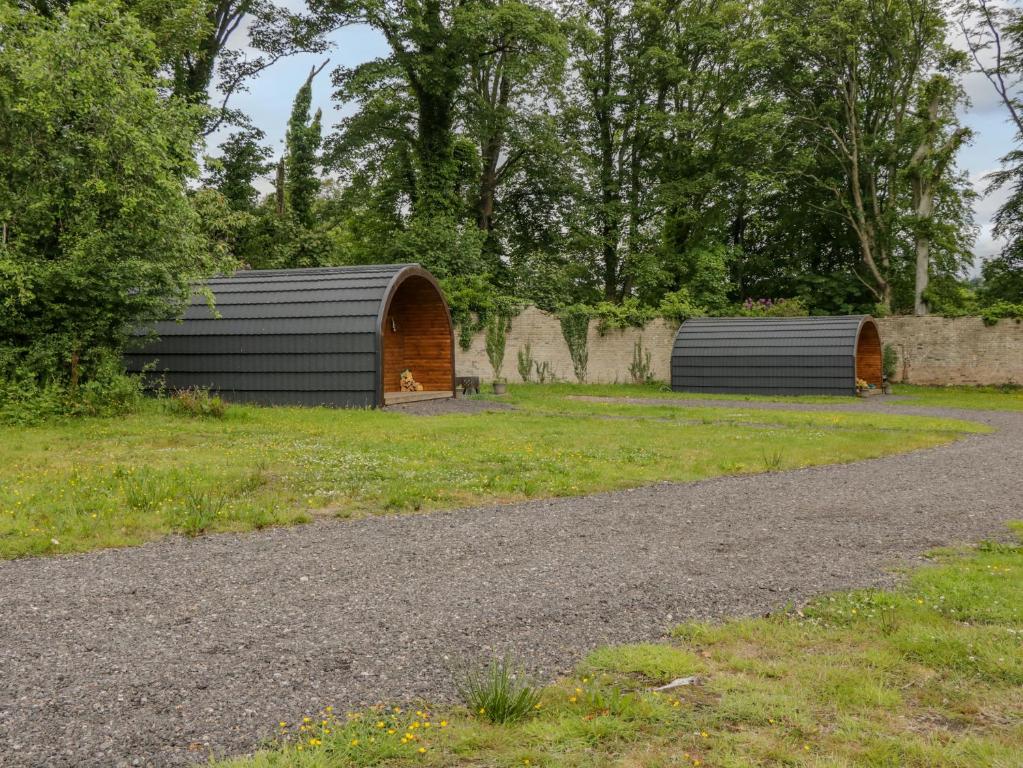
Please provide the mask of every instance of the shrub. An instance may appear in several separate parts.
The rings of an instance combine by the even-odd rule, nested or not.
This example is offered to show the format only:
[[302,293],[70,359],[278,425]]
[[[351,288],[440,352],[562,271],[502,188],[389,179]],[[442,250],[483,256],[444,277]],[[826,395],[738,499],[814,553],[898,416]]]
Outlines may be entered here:
[[892,344],[886,344],[883,346],[882,359],[882,370],[883,376],[892,381],[896,375],[898,362],[898,354]]
[[543,361],[543,363],[534,360],[534,367],[537,377],[538,383],[543,384],[549,381],[554,381],[555,379],[553,369],[549,361]]
[[486,325],[485,341],[486,353],[493,369],[495,381],[500,381],[507,339],[507,332],[512,324],[510,318],[500,315],[493,315]]
[[486,664],[474,664],[455,675],[455,688],[466,706],[474,713],[494,723],[506,723],[521,720],[535,711],[541,697],[541,689],[531,682],[520,667],[514,664],[510,657],[495,659]]
[[643,305],[634,297],[630,297],[619,303],[615,303],[604,301],[597,304],[593,309],[591,314],[598,320],[597,331],[602,336],[612,329],[623,329],[629,327],[642,328],[657,316],[657,312],[653,308]]
[[532,355],[530,342],[527,342],[524,346],[518,350],[517,357],[517,366],[519,375],[524,383],[528,383],[532,376],[534,361]]
[[173,391],[167,401],[171,412],[182,415],[201,418],[222,418],[226,413],[227,405],[219,396],[213,395],[205,388],[196,387]]
[[563,335],[569,350],[576,378],[581,383],[585,382],[588,363],[588,355],[587,340],[589,324],[592,310],[584,304],[574,304],[562,308],[558,313]]
[[653,377],[651,370],[651,362],[652,356],[650,351],[643,349],[641,338],[636,340],[634,347],[633,360],[629,370],[633,383],[637,384],[652,383]]
[[665,318],[680,324],[691,317],[700,317],[706,315],[706,310],[694,301],[688,289],[683,288],[675,292],[666,294],[662,299],[658,308],[658,313]]
[[1015,303],[1007,301],[999,301],[981,310],[981,316],[984,324],[990,326],[997,324],[998,320],[1008,318],[1018,320],[1023,319],[1023,303]]
[[743,303],[732,310],[736,316],[753,317],[796,317],[809,316],[809,310],[800,298],[781,299],[773,300],[769,298],[763,298],[755,300],[747,298]]
[[142,399],[142,381],[138,378],[125,374],[118,359],[112,355],[101,354],[85,382],[73,384],[67,381],[44,376],[25,363],[20,355],[13,354],[0,357],[0,424],[29,425],[64,416],[112,416],[131,412],[137,409]]
[[500,293],[485,276],[474,275],[448,278],[442,281],[442,286],[451,311],[452,318],[458,329],[459,345],[464,351],[469,349],[474,335],[487,327],[493,318],[498,317],[509,319],[520,313],[524,302],[514,297]]

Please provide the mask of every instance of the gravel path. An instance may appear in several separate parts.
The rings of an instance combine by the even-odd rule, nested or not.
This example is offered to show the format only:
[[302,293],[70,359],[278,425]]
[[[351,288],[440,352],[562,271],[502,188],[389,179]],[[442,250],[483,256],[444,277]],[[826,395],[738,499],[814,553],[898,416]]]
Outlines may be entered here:
[[[483,649],[513,649],[546,675],[556,675],[594,645],[653,639],[684,618],[759,613],[830,589],[888,583],[885,568],[935,546],[1003,535],[1002,521],[1022,516],[1023,415],[888,407],[868,401],[850,408],[962,416],[996,425],[998,433],[969,437],[953,445],[857,464],[644,488],[633,491],[425,515],[322,523],[245,535],[220,535],[197,540],[169,539],[134,549],[0,563],[0,763],[6,766],[176,765],[251,748],[276,725],[330,703],[342,708],[381,700],[444,699],[450,692],[445,654],[471,654]],[[713,403],[752,410],[773,404]]]

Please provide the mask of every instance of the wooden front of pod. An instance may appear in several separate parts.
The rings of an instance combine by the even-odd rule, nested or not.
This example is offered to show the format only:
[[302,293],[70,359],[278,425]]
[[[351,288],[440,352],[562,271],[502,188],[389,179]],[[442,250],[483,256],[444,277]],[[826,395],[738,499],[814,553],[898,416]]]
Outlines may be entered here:
[[[451,398],[454,391],[454,333],[449,311],[437,281],[425,270],[411,268],[400,273],[390,291],[383,311],[380,333],[381,359],[380,402],[385,405],[431,399]],[[420,392],[402,392],[401,375],[408,368],[414,379],[424,387]]]

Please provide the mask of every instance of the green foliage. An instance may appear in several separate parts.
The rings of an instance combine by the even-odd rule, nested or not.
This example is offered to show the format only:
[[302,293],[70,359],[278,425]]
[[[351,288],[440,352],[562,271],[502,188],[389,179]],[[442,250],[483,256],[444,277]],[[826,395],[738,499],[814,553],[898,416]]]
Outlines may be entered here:
[[507,332],[511,326],[511,319],[501,315],[493,315],[488,319],[485,331],[485,349],[494,373],[494,381],[502,381],[501,374],[506,346]]
[[899,357],[897,351],[893,345],[885,343],[883,347],[882,356],[882,374],[889,381],[893,381],[897,374]]
[[634,384],[648,384],[653,382],[653,376],[651,370],[651,365],[652,355],[650,350],[643,350],[642,339],[637,339],[634,346],[633,358],[629,368],[630,376]]
[[1023,320],[1023,302],[1017,303],[1005,301],[999,301],[982,309],[981,316],[985,325],[992,326],[996,324],[1001,319],[1007,318],[1016,320],[1018,322]]
[[182,505],[173,516],[174,528],[188,537],[196,537],[208,531],[223,514],[228,498],[225,494],[218,493],[210,489],[194,489],[190,488],[185,493]]
[[452,318],[458,329],[460,347],[464,350],[469,350],[474,335],[488,326],[492,318],[511,319],[521,311],[523,305],[518,299],[501,293],[484,275],[469,275],[440,280],[451,312]]
[[254,185],[257,178],[269,172],[272,166],[269,161],[273,151],[260,143],[266,138],[263,130],[250,126],[245,126],[240,130],[230,134],[226,140],[220,144],[220,157],[206,157],[205,164],[207,172],[206,183],[218,191],[226,200],[231,209],[238,211],[251,211],[255,209],[258,199],[258,192]]
[[477,664],[455,673],[454,683],[459,696],[473,714],[494,723],[503,724],[519,721],[534,714],[541,697],[542,689],[531,682],[522,667],[506,656],[500,659],[494,659],[484,664]]
[[755,301],[748,299],[742,304],[731,308],[728,314],[745,317],[797,317],[810,315],[801,299],[780,299],[776,300],[762,299]]
[[581,383],[585,382],[588,363],[588,330],[592,312],[591,308],[581,304],[576,304],[561,308],[558,314],[563,336],[568,347],[576,379]]
[[661,300],[658,309],[658,314],[662,317],[680,324],[689,318],[702,316],[706,314],[705,308],[696,304],[687,288],[682,288],[676,291],[665,294]]
[[600,302],[590,310],[590,316],[598,320],[597,331],[601,336],[605,335],[612,329],[623,329],[629,327],[642,328],[656,317],[656,312],[653,308],[642,305],[636,297],[628,297],[619,303],[607,302]]
[[88,377],[73,387],[67,382],[57,377],[45,378],[38,374],[39,367],[24,363],[17,351],[5,355],[0,349],[0,424],[19,425],[34,425],[56,418],[71,416],[108,416],[131,413],[137,410],[142,400],[142,382],[138,377],[125,375],[118,358],[105,354],[95,362]]
[[72,393],[109,373],[102,367],[121,350],[132,327],[173,314],[188,297],[189,283],[219,266],[200,236],[196,214],[185,193],[185,178],[195,173],[194,148],[200,113],[182,100],[167,95],[163,82],[154,75],[160,60],[152,35],[117,3],[87,0],[46,18],[4,3],[0,10],[0,157],[0,347],[6,360],[14,360],[20,387],[32,377],[34,392],[51,392],[53,385]]
[[212,395],[208,389],[199,387],[174,390],[170,394],[167,401],[170,412],[181,415],[202,418],[223,418],[227,410],[227,405],[218,395]]
[[524,384],[530,381],[533,371],[534,361],[532,354],[531,343],[527,341],[525,345],[518,350],[517,355],[517,370]]
[[301,227],[310,228],[313,223],[313,202],[319,189],[320,183],[316,170],[321,139],[321,110],[317,110],[311,119],[309,115],[312,97],[312,83],[317,70],[314,68],[295,96],[286,136],[285,175],[286,200],[288,209]]

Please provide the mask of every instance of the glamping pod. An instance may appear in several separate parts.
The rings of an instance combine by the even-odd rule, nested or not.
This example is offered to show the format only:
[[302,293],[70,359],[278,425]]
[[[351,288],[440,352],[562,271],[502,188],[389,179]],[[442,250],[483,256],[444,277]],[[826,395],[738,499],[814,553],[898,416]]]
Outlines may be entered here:
[[126,355],[129,371],[151,370],[164,378],[167,388],[208,387],[230,401],[269,404],[325,405],[343,407],[371,407],[417,400],[453,397],[454,385],[454,338],[449,309],[434,276],[416,264],[347,267],[241,271],[231,276],[214,278],[206,284],[216,300],[212,311],[201,291],[195,293],[181,320],[160,322],[139,334],[142,347]]
[[870,316],[837,316],[832,317],[764,318],[701,318],[684,321],[676,336],[671,359],[672,390],[686,392],[787,395],[816,394],[851,395],[856,394],[856,380],[861,379],[879,389],[882,385],[882,346],[876,323]]

